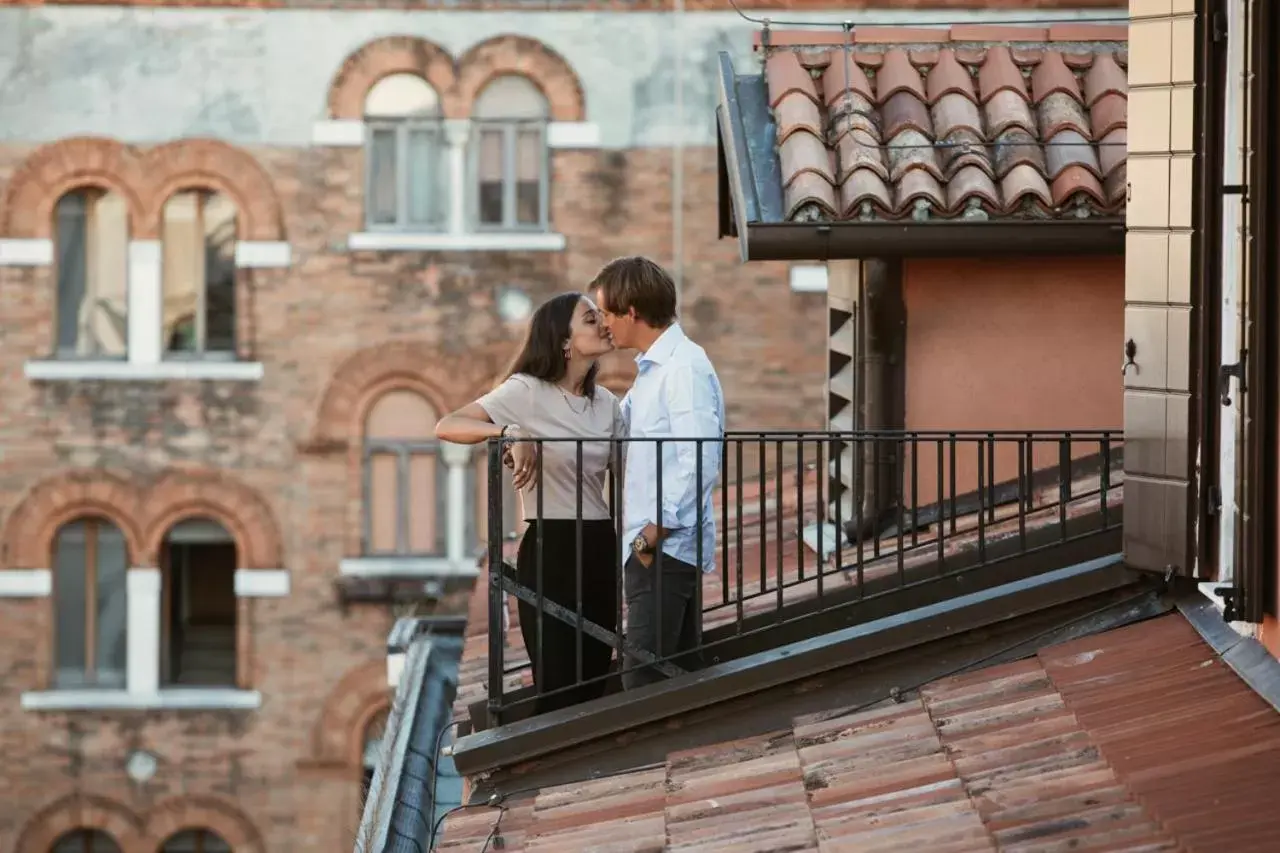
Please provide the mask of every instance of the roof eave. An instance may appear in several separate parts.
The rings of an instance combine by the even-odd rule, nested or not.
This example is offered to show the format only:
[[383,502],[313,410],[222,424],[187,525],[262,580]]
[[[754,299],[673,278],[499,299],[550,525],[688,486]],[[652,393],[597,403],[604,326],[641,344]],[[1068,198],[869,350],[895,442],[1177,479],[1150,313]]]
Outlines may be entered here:
[[[748,223],[781,219],[783,214],[780,167],[775,151],[776,128],[768,103],[763,75],[736,75],[729,52],[721,51],[718,56],[717,144],[720,174],[719,213],[719,236],[738,238],[742,260],[748,260]],[[759,128],[754,135],[748,132],[749,128]]]
[[771,222],[758,220],[738,225],[743,261],[818,261],[859,258],[1060,255],[1069,254],[1118,255],[1124,252],[1125,222],[1122,216],[1084,220],[1058,221],[1026,221],[852,222]]

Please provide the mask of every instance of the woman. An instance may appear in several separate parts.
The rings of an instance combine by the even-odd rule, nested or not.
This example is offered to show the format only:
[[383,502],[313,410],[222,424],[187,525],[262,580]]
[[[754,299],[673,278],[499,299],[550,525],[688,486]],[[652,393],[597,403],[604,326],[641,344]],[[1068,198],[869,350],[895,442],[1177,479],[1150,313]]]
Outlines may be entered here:
[[[528,525],[517,553],[517,578],[524,587],[538,591],[538,549],[541,536],[542,595],[576,613],[578,597],[578,483],[577,442],[547,442],[541,445],[541,483],[538,479],[538,446],[527,439],[548,438],[589,439],[582,444],[581,531],[581,594],[584,618],[614,632],[618,631],[617,592],[618,541],[605,492],[606,477],[613,455],[609,439],[625,436],[617,397],[595,383],[599,358],[615,348],[594,304],[580,294],[568,293],[554,297],[535,310],[525,342],[505,381],[495,390],[440,420],[435,428],[438,439],[471,445],[495,437],[510,439],[508,461]],[[542,619],[542,646],[539,650],[537,608],[520,601],[520,624],[539,694],[571,688],[537,699],[534,714],[566,707],[603,695],[613,647],[582,633],[582,680],[591,683],[578,686],[577,653],[578,634],[574,627],[544,612]]]

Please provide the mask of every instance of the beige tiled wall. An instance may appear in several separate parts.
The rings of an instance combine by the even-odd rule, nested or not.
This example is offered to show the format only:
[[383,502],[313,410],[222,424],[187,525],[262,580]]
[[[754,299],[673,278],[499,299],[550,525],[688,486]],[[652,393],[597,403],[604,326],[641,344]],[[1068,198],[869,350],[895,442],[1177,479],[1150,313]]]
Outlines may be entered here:
[[1127,235],[1126,250],[1126,339],[1136,343],[1135,363],[1125,374],[1126,559],[1137,568],[1190,571],[1186,524],[1190,476],[1188,438],[1190,412],[1191,256],[1195,0],[1130,0]]

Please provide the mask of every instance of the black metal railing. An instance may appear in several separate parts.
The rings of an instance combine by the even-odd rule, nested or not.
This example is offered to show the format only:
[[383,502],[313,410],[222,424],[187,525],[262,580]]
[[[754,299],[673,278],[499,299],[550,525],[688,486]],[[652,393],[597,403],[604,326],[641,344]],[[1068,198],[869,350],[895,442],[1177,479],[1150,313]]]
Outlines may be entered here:
[[[712,496],[697,502],[695,528],[716,525],[714,545],[695,534],[687,563],[717,565],[694,584],[692,633],[671,650],[660,639],[643,645],[627,629],[624,563],[631,553],[622,515],[624,479],[610,475],[604,488],[614,536],[608,538],[614,557],[602,570],[598,536],[587,546],[583,479],[576,480],[576,516],[559,519],[559,544],[552,535],[557,519],[545,518],[543,464],[549,450],[557,465],[582,463],[585,445],[600,459],[602,442],[537,438],[536,479],[524,515],[528,527],[520,561],[503,516],[504,442],[490,441],[488,473],[489,636],[488,725],[493,725],[600,695],[637,670],[674,678],[705,662],[732,658],[737,650],[767,646],[772,632],[894,593],[999,564],[1033,572],[1012,561],[1118,529],[1122,521],[1123,449],[1120,431],[838,432],[730,432],[722,439],[627,439],[607,443],[611,471],[622,471],[628,450],[641,443],[654,444],[653,517],[662,514],[664,448],[693,445],[695,494]],[[662,624],[663,583],[674,583],[662,562],[673,559],[660,550],[653,556],[654,618]],[[520,631],[506,631],[509,597],[516,599]],[[573,526],[572,548],[564,546],[565,524]]]

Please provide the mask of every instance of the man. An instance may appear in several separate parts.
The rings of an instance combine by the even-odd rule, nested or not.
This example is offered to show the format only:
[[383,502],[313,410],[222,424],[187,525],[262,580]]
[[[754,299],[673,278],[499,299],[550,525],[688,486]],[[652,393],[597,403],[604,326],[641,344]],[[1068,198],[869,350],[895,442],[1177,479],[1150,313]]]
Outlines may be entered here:
[[[633,440],[626,447],[623,507],[624,586],[628,609],[626,636],[628,642],[662,657],[687,670],[701,664],[696,649],[701,619],[699,590],[703,572],[714,570],[715,530],[712,494],[719,477],[724,429],[724,406],[720,382],[704,350],[686,336],[677,322],[675,285],[661,266],[641,256],[616,259],[603,268],[589,287],[616,347],[639,350],[637,379],[621,404]],[[622,681],[627,690],[662,679],[660,672],[629,659]],[[697,459],[699,442],[675,440],[704,438],[700,473]],[[673,439],[661,442],[661,461],[655,439]]]

